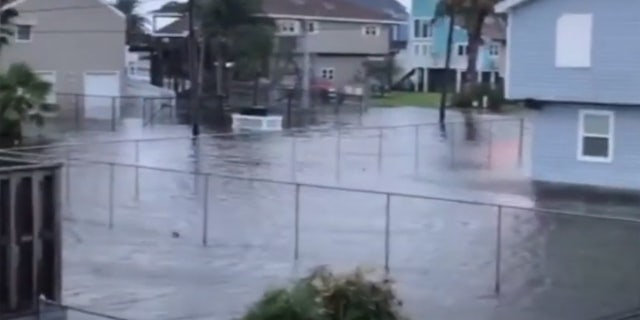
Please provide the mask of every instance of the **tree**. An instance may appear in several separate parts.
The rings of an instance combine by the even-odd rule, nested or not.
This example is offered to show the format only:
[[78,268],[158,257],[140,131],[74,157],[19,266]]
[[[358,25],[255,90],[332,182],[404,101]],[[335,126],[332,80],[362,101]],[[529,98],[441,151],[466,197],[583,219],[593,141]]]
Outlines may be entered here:
[[13,18],[18,16],[17,10],[13,8],[4,8],[6,9],[1,9],[0,14],[0,49],[10,43],[10,38],[14,35],[13,27],[11,21]]
[[123,13],[126,17],[126,23],[127,35],[132,34],[138,34],[145,33],[147,20],[142,16],[136,13],[136,11],[140,3],[139,0],[116,0],[114,7]]
[[463,82],[463,91],[468,92],[473,90],[478,77],[478,73],[476,68],[479,50],[483,43],[482,36],[482,32],[486,17],[494,16],[494,6],[501,0],[439,0],[436,6],[435,15],[435,19],[441,19],[447,17],[454,19],[455,23],[459,25],[465,29],[468,37],[467,64],[466,76]]
[[[213,71],[220,71],[215,66],[222,66],[228,61],[234,61],[237,71],[253,73],[254,75],[263,70],[273,50],[273,39],[275,30],[272,20],[257,16],[262,10],[262,0],[202,0],[198,13],[202,35],[211,55],[216,57],[210,61],[215,61],[214,66]],[[218,72],[216,78],[216,87],[222,88],[221,79],[225,79]]]
[[46,97],[50,92],[52,87],[51,84],[40,79],[36,73],[27,65],[22,63],[12,64],[4,74],[0,74],[0,140],[16,141],[22,139],[22,123],[25,121],[33,121],[39,126],[43,125],[47,110],[44,108]]

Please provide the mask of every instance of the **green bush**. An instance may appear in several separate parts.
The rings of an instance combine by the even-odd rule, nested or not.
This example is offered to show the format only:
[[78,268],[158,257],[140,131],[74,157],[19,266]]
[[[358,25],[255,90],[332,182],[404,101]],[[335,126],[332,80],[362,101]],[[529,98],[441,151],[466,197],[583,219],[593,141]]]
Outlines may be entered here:
[[284,288],[268,291],[247,313],[241,320],[402,320],[406,319],[400,312],[402,302],[397,298],[392,286],[391,280],[385,277],[378,279],[372,279],[360,269],[344,275],[335,275],[326,268],[322,267],[313,271],[311,275],[296,282],[289,288]]

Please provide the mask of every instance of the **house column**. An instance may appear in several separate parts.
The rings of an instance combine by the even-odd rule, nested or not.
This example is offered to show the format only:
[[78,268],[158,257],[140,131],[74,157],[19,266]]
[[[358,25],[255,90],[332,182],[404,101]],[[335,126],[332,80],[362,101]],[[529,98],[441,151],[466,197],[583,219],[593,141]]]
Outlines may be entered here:
[[491,88],[494,89],[496,88],[496,82],[497,78],[496,76],[496,72],[492,71],[491,72],[491,79],[490,84],[491,82]]
[[429,79],[428,68],[423,68],[423,92],[428,92],[429,90],[428,91],[429,85],[428,87]]
[[460,69],[456,69],[456,85],[455,89],[456,92],[460,92],[461,91],[462,77],[462,73]]

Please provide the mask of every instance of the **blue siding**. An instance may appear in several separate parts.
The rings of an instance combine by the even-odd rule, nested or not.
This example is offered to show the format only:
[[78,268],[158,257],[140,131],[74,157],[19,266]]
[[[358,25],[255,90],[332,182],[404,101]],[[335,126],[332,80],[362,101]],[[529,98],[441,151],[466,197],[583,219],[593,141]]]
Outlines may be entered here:
[[[640,1],[630,0],[605,1],[601,0],[532,0],[528,3],[516,9],[511,13],[510,22],[511,34],[508,42],[510,57],[508,89],[509,97],[514,99],[533,98],[544,100],[609,103],[640,103],[640,44],[637,33],[640,26]],[[584,69],[555,68],[555,34],[556,22],[561,13],[593,13],[592,67]]]
[[[444,57],[446,53],[449,19],[445,18],[437,22],[434,27],[432,44],[431,49],[436,56]],[[435,7],[439,0],[412,0],[412,19],[409,23],[409,39],[413,39],[414,35],[413,30],[414,23],[413,18],[433,18],[435,11]],[[489,68],[491,64],[490,61],[487,46],[482,46],[479,50],[479,71],[493,71],[498,68]],[[458,27],[454,27],[452,55],[456,55],[455,48],[455,43],[466,43],[468,39],[466,30]],[[417,41],[424,41],[424,39],[417,39]]]
[[[622,106],[610,107],[595,105],[556,104],[546,106],[537,116],[534,122],[534,128],[532,152],[532,178],[535,180],[631,189],[640,189],[640,114],[640,109],[629,106]],[[613,151],[613,158],[611,163],[600,163],[577,161],[579,109],[611,110],[615,112]]]

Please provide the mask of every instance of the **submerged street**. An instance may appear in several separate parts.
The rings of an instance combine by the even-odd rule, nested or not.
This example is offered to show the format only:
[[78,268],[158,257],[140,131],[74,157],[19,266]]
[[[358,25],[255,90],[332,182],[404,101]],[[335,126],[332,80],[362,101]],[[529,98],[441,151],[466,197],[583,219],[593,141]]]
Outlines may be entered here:
[[[107,143],[92,143],[27,152],[52,154],[60,158],[83,158],[69,169],[65,198],[64,303],[128,319],[230,319],[238,317],[268,288],[285,284],[318,265],[328,265],[338,271],[360,266],[383,270],[386,260],[409,315],[416,319],[592,319],[635,307],[640,298],[640,256],[627,253],[640,251],[639,223],[531,211],[544,199],[537,199],[527,176],[530,129],[521,119],[487,115],[477,117],[478,139],[467,142],[461,116],[451,112],[446,139],[442,139],[436,124],[437,111],[419,108],[372,109],[364,114],[322,115],[315,126],[300,131],[247,135],[203,136],[194,145],[186,125],[164,125],[142,128],[131,122],[116,133],[69,135],[64,142],[170,137],[177,138]],[[553,207],[591,214],[593,210],[578,203],[555,203]],[[635,208],[619,206],[615,212],[597,212],[601,215],[628,216]],[[373,193],[329,189],[333,185]],[[299,215],[296,221],[296,188],[299,192]],[[248,181],[232,177],[258,178],[271,181]],[[207,178],[194,173],[216,173]],[[465,200],[482,204],[461,203],[453,200]]]

